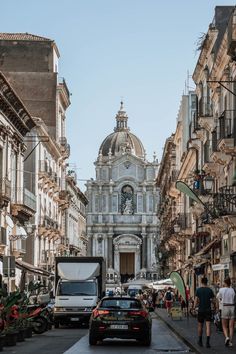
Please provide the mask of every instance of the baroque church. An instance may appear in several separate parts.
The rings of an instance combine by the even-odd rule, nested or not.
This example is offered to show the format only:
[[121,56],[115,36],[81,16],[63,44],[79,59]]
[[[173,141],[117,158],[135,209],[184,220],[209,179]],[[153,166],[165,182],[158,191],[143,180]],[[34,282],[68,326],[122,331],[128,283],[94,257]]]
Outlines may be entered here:
[[87,214],[88,255],[95,256],[103,256],[106,262],[107,274],[107,283],[113,283],[126,282],[130,279],[137,278],[157,279],[158,271],[156,260],[156,248],[159,241],[159,222],[157,218],[157,207],[159,200],[159,194],[155,184],[155,179],[158,167],[158,162],[155,155],[152,163],[147,161],[144,147],[138,137],[131,133],[128,127],[128,118],[122,103],[116,117],[116,126],[113,133],[109,134],[101,144],[96,162],[96,179],[87,181],[86,192],[89,202]]

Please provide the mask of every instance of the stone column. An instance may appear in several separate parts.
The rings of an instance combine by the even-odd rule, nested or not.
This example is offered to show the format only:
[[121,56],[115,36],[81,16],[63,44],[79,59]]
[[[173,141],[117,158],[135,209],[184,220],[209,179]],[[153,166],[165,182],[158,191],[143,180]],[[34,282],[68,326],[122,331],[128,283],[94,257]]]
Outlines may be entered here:
[[142,268],[146,268],[147,266],[147,234],[145,233],[140,234],[142,235]]
[[153,235],[151,234],[150,233],[147,237],[147,248],[146,252],[147,260],[147,268],[151,268],[152,266],[152,239]]
[[88,239],[87,254],[88,256],[92,256],[93,254],[93,249],[92,245],[93,239],[92,234],[88,234]]
[[108,234],[108,253],[107,257],[108,263],[108,267],[109,267],[113,268],[114,264],[113,266],[113,234]]
[[114,257],[114,270],[118,272],[119,275],[120,273],[120,269],[119,254],[119,250],[118,245],[115,246]]

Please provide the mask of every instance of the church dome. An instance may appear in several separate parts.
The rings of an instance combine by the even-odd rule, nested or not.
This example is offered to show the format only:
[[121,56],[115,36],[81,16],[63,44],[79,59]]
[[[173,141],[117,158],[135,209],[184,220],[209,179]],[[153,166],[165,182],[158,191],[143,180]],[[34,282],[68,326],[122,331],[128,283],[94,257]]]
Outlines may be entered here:
[[115,128],[114,127],[114,132],[107,136],[102,143],[100,147],[99,152],[102,156],[109,156],[110,153],[113,156],[117,156],[121,155],[126,152],[129,152],[134,155],[141,158],[145,158],[145,151],[142,143],[138,137],[131,133],[127,125],[128,117],[123,107],[123,102],[121,102],[121,106],[116,116],[116,120],[117,124]]

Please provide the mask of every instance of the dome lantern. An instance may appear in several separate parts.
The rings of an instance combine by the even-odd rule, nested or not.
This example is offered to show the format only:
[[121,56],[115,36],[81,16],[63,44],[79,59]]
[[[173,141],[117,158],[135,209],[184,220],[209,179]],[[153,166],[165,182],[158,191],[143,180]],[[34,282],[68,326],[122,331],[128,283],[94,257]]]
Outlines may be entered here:
[[120,131],[130,130],[129,129],[127,126],[128,117],[125,110],[124,111],[123,102],[122,100],[120,103],[121,104],[120,109],[117,114],[116,116],[116,120],[117,124],[115,129],[114,130],[115,132]]

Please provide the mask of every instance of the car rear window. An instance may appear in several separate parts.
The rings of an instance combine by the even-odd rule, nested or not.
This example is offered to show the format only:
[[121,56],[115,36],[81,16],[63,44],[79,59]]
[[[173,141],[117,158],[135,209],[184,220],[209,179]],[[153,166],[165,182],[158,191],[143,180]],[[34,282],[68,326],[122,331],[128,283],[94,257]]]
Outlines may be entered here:
[[110,308],[127,309],[138,309],[142,308],[142,305],[140,301],[133,299],[104,299],[101,303],[100,307],[106,308]]

